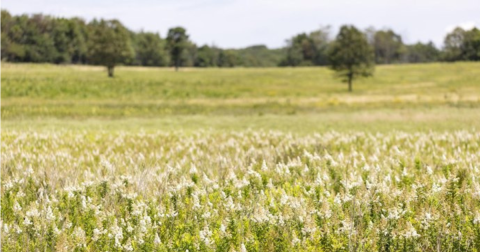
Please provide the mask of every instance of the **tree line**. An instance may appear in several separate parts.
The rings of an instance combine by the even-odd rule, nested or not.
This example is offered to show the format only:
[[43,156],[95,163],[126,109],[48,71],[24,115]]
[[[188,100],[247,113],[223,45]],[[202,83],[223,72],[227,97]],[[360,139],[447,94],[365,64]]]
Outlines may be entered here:
[[[277,66],[285,49],[270,49],[263,45],[258,45],[240,49],[222,49],[214,45],[206,45],[198,46],[190,40],[185,29],[181,27],[176,27],[169,30],[165,39],[157,33],[143,31],[135,32],[128,29],[118,20],[94,20],[87,22],[80,18],[58,18],[42,14],[13,16],[7,10],[2,10],[1,17],[2,46],[1,51],[2,60],[13,62],[42,62],[60,64],[90,64],[111,65],[165,66],[204,67],[232,67],[236,66],[255,67]],[[101,58],[109,62],[100,62]]]
[[[452,32],[447,34],[444,40],[444,45],[442,49],[438,49],[432,42],[425,43],[405,44],[401,36],[390,29],[380,30],[369,28],[363,33],[374,52],[374,60],[376,64],[420,63],[436,62],[441,61],[451,62],[456,61],[476,61],[480,60],[480,30],[476,28],[467,31],[457,26]],[[304,66],[329,65],[328,54],[331,47],[334,41],[330,36],[330,27],[327,26],[310,33],[301,33],[287,40],[286,55],[279,64],[281,66]]]
[[[2,45],[1,52],[2,60],[13,62],[45,62],[59,64],[88,64],[105,65],[109,70],[109,74],[113,75],[113,67],[120,64],[125,65],[191,67],[233,67],[314,66],[331,65],[330,57],[335,41],[328,26],[309,33],[300,33],[287,40],[287,45],[279,49],[270,49],[262,44],[241,49],[223,49],[213,45],[204,45],[198,46],[190,40],[187,31],[181,27],[171,28],[164,39],[157,33],[141,31],[135,32],[128,29],[118,20],[94,20],[87,22],[80,18],[59,18],[40,14],[15,16],[2,9],[1,18]],[[478,61],[480,57],[480,31],[476,28],[469,30],[458,28],[446,35],[443,48],[439,49],[431,42],[427,43],[405,44],[400,35],[389,29],[377,30],[370,28],[360,32],[362,37],[365,37],[374,55],[374,63],[379,64],[413,63],[447,61]]]

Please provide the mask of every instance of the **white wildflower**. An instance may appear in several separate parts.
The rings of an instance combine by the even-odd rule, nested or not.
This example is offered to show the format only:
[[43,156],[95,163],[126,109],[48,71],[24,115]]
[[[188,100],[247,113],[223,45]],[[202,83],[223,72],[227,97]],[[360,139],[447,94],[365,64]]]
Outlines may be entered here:
[[154,244],[157,245],[161,244],[161,240],[159,236],[158,237],[158,233],[155,233]]

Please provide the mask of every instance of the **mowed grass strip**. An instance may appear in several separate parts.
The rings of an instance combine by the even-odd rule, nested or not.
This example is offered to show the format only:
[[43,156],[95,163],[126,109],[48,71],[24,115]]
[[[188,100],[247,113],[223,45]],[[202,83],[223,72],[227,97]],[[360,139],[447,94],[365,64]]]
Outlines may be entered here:
[[310,134],[316,132],[326,132],[334,130],[340,132],[389,132],[394,131],[417,132],[444,131],[473,130],[480,129],[480,109],[475,109],[444,107],[437,108],[399,109],[370,109],[355,111],[330,111],[322,113],[308,114],[280,115],[276,114],[256,115],[179,115],[159,116],[150,118],[146,117],[103,118],[97,117],[72,120],[71,119],[48,117],[36,118],[3,120],[2,124],[3,130],[35,131],[39,132],[68,129],[93,131],[91,132],[104,131],[114,132],[121,131],[137,132],[141,131],[150,132],[167,131],[195,133],[199,131],[232,132],[249,130],[256,131],[260,130],[267,131],[273,130],[284,132],[294,132],[298,134]]

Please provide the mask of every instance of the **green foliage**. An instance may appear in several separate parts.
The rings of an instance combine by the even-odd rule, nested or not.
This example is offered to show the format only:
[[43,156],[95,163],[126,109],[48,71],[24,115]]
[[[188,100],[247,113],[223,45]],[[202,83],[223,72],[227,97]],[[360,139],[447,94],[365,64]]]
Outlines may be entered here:
[[195,66],[198,67],[214,67],[218,66],[218,56],[220,49],[214,48],[216,47],[211,47],[207,45],[205,45],[198,48],[197,52],[197,56],[195,60]]
[[[50,17],[41,15],[34,15],[30,18],[25,15],[12,17],[4,11],[2,14],[2,57],[10,61],[43,62],[49,62],[53,61],[57,53],[54,42],[48,34],[51,33],[54,26],[53,21]],[[3,42],[6,42],[4,49]]]
[[49,16],[35,15],[29,17],[25,15],[12,17],[7,11],[2,10],[2,59],[14,62],[42,62],[65,63],[85,63],[86,55],[86,44],[85,40],[87,31],[86,26],[83,20],[75,18],[71,19],[53,18]]
[[329,55],[330,66],[344,82],[348,82],[350,93],[352,90],[352,81],[360,77],[367,77],[373,75],[374,67],[374,53],[364,34],[353,26],[342,26],[339,33],[330,48]]
[[86,40],[87,34],[87,28],[83,20],[75,19],[64,19],[60,18],[55,20],[55,24],[51,33],[57,53],[54,59],[54,63],[77,63],[86,62],[87,45]]
[[218,66],[221,67],[233,67],[237,65],[241,65],[239,63],[240,60],[235,50],[221,50],[219,54],[218,61]]
[[89,25],[89,29],[88,60],[91,63],[106,66],[108,70],[109,77],[113,77],[113,70],[116,65],[131,62],[134,56],[134,51],[131,42],[128,30],[117,20],[99,20],[101,21],[94,20]]
[[278,65],[281,60],[284,56],[285,52],[285,48],[275,49],[270,49],[263,45],[256,45],[248,47],[241,49],[236,49],[237,54],[239,58],[239,65],[246,67],[274,67]]
[[[263,45],[256,45],[238,49],[223,49],[205,45],[199,48],[193,42],[189,41],[184,28],[178,27],[170,29],[171,35],[178,34],[177,42],[171,37],[164,40],[157,33],[128,31],[136,54],[133,58],[122,63],[128,65],[159,66],[234,67],[238,66],[249,67],[300,66],[323,66],[329,64],[328,49],[331,43],[329,25],[308,33],[301,33],[287,40],[287,46],[280,48],[270,49]],[[11,62],[46,62],[60,64],[93,64],[87,60],[88,49],[87,40],[91,46],[90,34],[92,25],[79,18],[60,18],[38,14],[30,15],[12,16],[7,10],[2,10],[2,46],[1,51],[2,59]],[[449,61],[477,61],[479,57],[479,32],[477,28],[469,31],[463,31],[460,27],[445,37],[445,46],[441,52],[432,44],[424,44],[420,43],[409,45],[403,44],[401,36],[390,29],[377,31],[373,28],[367,29],[369,41],[374,48],[376,64],[434,62],[442,60]]]
[[195,63],[195,60],[197,56],[197,48],[196,44],[190,41],[189,40],[186,44],[185,52],[183,53],[181,58],[182,66],[189,67],[193,67]]
[[172,61],[173,66],[175,66],[176,70],[183,64],[182,60],[185,61],[185,54],[186,50],[189,46],[188,36],[185,29],[181,27],[177,27],[169,29],[166,40],[167,42],[167,46],[170,52],[170,56]]
[[406,52],[406,50],[402,40],[401,36],[395,33],[391,30],[381,30],[375,32],[373,39],[373,44],[375,56],[375,62],[378,64],[385,64],[398,63],[402,61],[403,56]]
[[441,55],[440,52],[435,46],[432,42],[430,42],[426,44],[419,42],[418,43],[411,45],[407,45],[407,51],[406,58],[407,56],[406,62],[417,63],[419,63],[434,62],[439,60]]
[[140,32],[133,36],[134,40],[135,54],[135,64],[145,66],[168,66],[169,62],[169,57],[167,52],[165,48],[165,42],[161,39],[160,35],[156,33],[144,32]]
[[328,61],[327,50],[330,42],[329,40],[330,28],[331,27],[327,26],[315,31],[314,31],[307,35],[306,33],[299,34],[287,41],[288,44],[286,50],[287,56],[280,62],[280,66],[302,66],[325,65],[329,62]]
[[214,46],[212,47],[205,45],[197,49],[194,65],[198,67],[234,67],[238,66],[249,67],[273,67],[277,66],[284,54],[284,49],[270,49],[263,45],[256,45],[241,49],[221,49]]
[[444,59],[447,61],[480,61],[480,29],[476,28],[466,31],[459,27],[455,29],[445,37],[444,44]]

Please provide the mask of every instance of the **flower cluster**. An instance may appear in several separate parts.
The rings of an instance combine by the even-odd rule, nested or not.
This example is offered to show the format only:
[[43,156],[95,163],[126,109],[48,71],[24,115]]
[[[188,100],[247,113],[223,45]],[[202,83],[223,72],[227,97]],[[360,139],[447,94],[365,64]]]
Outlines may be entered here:
[[277,132],[256,131],[236,132],[156,132],[50,131],[41,132],[8,130],[3,132],[1,160],[2,178],[1,246],[3,251],[303,251],[471,251],[480,249],[480,133],[471,131],[407,133],[403,132],[375,133],[358,132],[344,133],[333,132],[305,135]]

